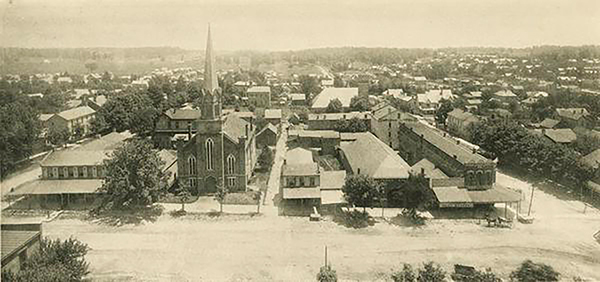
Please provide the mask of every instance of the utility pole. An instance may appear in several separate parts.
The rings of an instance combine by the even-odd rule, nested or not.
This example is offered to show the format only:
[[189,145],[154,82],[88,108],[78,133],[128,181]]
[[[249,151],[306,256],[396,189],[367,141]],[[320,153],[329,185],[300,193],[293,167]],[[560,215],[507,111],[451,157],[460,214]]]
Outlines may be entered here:
[[528,211],[528,216],[530,216],[531,209],[533,198],[535,188],[536,187],[532,186],[532,190],[530,200]]
[[325,246],[325,266],[326,268],[328,264],[327,255],[327,246]]

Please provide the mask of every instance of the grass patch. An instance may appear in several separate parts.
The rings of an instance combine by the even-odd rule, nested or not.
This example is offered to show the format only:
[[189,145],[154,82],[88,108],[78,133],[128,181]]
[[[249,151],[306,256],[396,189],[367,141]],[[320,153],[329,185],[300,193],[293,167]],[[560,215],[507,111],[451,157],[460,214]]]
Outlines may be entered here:
[[[163,195],[158,202],[160,203],[164,203],[181,204],[181,198],[171,193],[166,193],[168,194]],[[184,202],[186,203],[192,203],[198,200],[199,196],[190,196],[187,201]]]
[[144,221],[155,222],[162,213],[164,208],[159,205],[152,205],[154,206],[142,207],[134,207],[126,209],[97,210],[93,210],[89,213],[89,217],[87,219],[96,223],[113,226],[120,226],[128,224],[133,224],[137,225],[143,223]]
[[356,210],[350,211],[343,211],[334,218],[334,222],[349,228],[353,228],[357,229],[361,228],[365,228],[369,226],[373,226],[375,223],[375,221],[368,213]]
[[257,201],[256,197],[259,192],[251,191],[247,191],[249,192],[244,192],[230,193],[226,194],[224,201],[224,204],[231,205],[256,205]]

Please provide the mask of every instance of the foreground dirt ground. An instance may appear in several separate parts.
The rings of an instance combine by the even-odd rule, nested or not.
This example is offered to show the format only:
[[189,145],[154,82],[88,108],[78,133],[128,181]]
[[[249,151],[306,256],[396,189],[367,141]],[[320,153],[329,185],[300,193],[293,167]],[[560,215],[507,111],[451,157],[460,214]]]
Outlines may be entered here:
[[[324,246],[328,246],[330,262],[337,271],[340,279],[355,281],[387,280],[391,270],[400,267],[402,263],[410,263],[416,266],[424,261],[433,260],[450,272],[454,263],[471,265],[481,268],[491,268],[505,278],[525,259],[547,263],[563,274],[563,279],[570,280],[575,276],[600,281],[600,245],[591,237],[600,227],[600,211],[588,207],[584,215],[582,202],[557,197],[536,189],[532,211],[536,218],[532,225],[516,224],[513,229],[489,228],[475,220],[431,220],[422,228],[396,226],[380,220],[375,226],[360,230],[348,229],[330,221],[310,222],[305,218],[280,217],[270,214],[252,217],[245,215],[230,215],[219,218],[200,216],[175,219],[166,214],[154,222],[116,227],[107,226],[64,216],[44,225],[45,236],[65,238],[73,236],[89,244],[92,249],[87,257],[91,265],[91,279],[103,281],[116,280],[137,281],[312,281],[324,258]],[[499,174],[497,180],[505,185],[517,186],[525,190],[530,188],[527,183]]]

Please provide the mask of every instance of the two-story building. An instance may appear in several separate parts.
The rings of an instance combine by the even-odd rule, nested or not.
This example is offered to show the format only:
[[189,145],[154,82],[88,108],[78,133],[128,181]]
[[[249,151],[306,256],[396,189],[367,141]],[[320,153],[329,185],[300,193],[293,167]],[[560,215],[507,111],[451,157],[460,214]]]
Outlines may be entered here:
[[392,106],[384,102],[373,107],[370,122],[370,131],[382,141],[393,149],[397,149],[399,140],[397,135],[398,133],[398,125],[400,121],[416,121],[417,119],[413,116],[407,113],[398,110]]
[[248,103],[257,107],[267,108],[271,106],[271,90],[269,86],[254,86],[247,89],[246,94],[248,99]]
[[170,109],[159,116],[156,126],[154,138],[160,148],[173,148],[174,146],[173,142],[178,136],[189,140],[190,136],[188,134],[194,134],[198,128],[198,121],[201,115],[201,111],[197,109]]
[[448,113],[446,124],[448,131],[453,134],[462,138],[470,139],[470,128],[480,122],[480,118],[472,113],[466,112],[461,109],[457,108],[452,111]]
[[68,130],[72,137],[78,135],[81,137],[89,135],[91,131],[90,124],[95,118],[96,114],[95,110],[88,106],[82,106],[75,108],[71,109],[55,114],[48,119],[46,123],[49,129],[52,128],[59,130]]

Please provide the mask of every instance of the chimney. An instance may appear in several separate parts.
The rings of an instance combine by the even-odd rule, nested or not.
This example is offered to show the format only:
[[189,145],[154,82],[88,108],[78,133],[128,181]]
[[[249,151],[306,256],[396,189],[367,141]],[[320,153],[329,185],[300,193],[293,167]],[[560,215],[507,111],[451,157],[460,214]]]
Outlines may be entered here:
[[287,164],[287,160],[285,158],[283,161],[284,166],[285,165]]
[[460,145],[460,141],[458,140],[456,140],[456,144],[459,145]]
[[189,124],[187,125],[188,129],[187,127],[188,131],[188,141],[192,139],[192,128],[191,124]]
[[357,174],[361,175],[360,174],[361,170],[359,169],[361,168],[357,168]]
[[421,175],[425,175],[425,169],[423,168],[421,168]]

